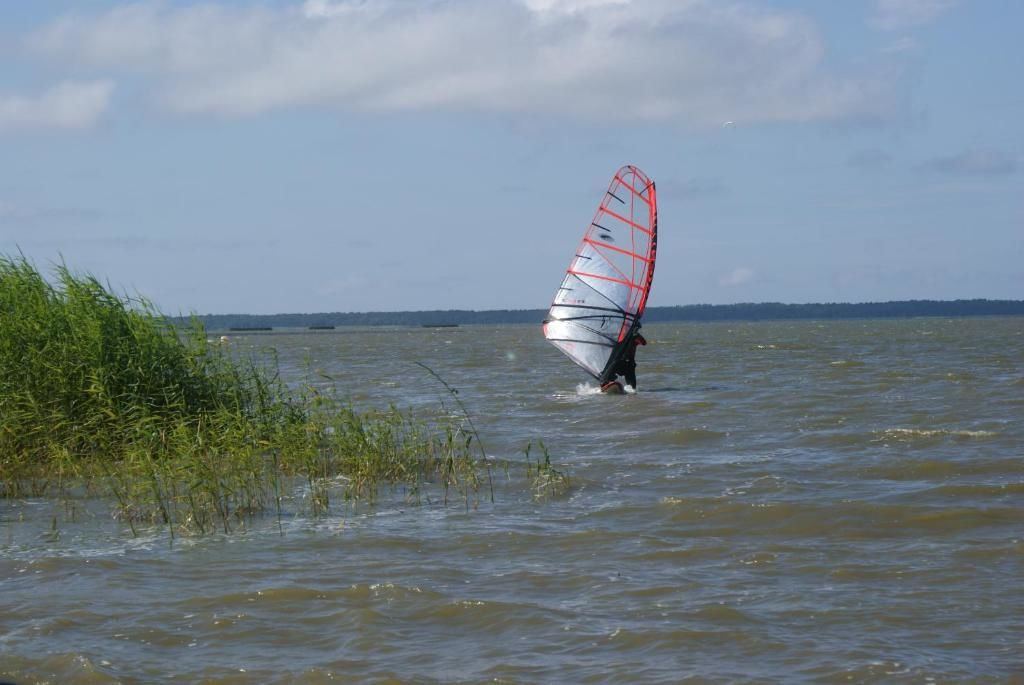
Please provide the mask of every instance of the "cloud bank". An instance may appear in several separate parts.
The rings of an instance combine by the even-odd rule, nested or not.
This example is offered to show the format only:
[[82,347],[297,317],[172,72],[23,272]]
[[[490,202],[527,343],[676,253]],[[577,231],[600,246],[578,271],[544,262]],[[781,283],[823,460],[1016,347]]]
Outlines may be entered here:
[[309,0],[302,4],[243,6],[224,2],[198,5],[145,2],[119,5],[99,15],[69,14],[43,27],[27,39],[30,51],[61,63],[99,70],[107,77],[143,76],[160,105],[180,113],[246,116],[284,108],[318,106],[344,111],[459,110],[552,115],[603,122],[639,120],[676,122],[687,125],[718,126],[721,122],[874,121],[891,116],[894,102],[887,76],[837,74],[826,64],[824,43],[812,21],[793,12],[761,8],[740,0],[441,0],[426,2],[402,0]]
[[956,5],[959,0],[874,0],[874,14],[871,22],[874,27],[884,31],[897,31],[904,30],[929,23]]
[[951,174],[983,176],[995,176],[1012,174],[1017,170],[1016,158],[998,150],[988,149],[974,149],[955,155],[935,158],[927,162],[925,166],[934,171]]
[[53,129],[81,129],[93,125],[108,108],[114,85],[108,80],[81,83],[67,82],[56,85],[38,95],[31,96],[0,93],[0,132],[8,130]]
[[751,269],[747,267],[738,267],[719,278],[719,285],[723,287],[734,287],[744,285],[752,282],[755,276],[755,272]]
[[883,150],[873,148],[859,151],[851,155],[847,160],[847,166],[862,169],[876,169],[888,165],[892,160],[891,155]]

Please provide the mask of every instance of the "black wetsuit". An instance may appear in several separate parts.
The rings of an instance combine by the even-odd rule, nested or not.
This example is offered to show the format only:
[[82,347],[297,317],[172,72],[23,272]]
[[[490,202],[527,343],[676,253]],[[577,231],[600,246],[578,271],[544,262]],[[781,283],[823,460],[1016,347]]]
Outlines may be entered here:
[[627,385],[637,389],[635,352],[638,345],[646,345],[647,341],[638,332],[633,338],[627,347],[623,356],[617,363],[614,369],[614,374],[623,376]]

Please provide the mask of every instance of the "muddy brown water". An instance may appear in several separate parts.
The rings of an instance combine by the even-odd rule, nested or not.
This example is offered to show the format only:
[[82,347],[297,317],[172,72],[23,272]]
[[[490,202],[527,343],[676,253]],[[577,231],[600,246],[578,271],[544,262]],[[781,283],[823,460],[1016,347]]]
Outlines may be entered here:
[[[336,503],[328,516],[314,517],[300,507],[253,519],[234,533],[174,539],[159,527],[132,532],[111,517],[106,502],[0,501],[0,679],[18,683],[793,683],[1024,683],[1024,317],[648,325],[639,360],[639,394],[613,397],[596,394],[584,375],[540,337],[539,326],[350,329],[232,336],[238,349],[276,349],[287,381],[325,374],[358,406],[398,406],[431,412],[452,396],[415,362],[426,364],[458,391],[490,455],[514,465],[496,474],[494,504],[408,504],[397,493],[373,508]],[[523,447],[543,439],[557,468],[568,473],[573,487],[562,497],[537,501],[526,482]]]

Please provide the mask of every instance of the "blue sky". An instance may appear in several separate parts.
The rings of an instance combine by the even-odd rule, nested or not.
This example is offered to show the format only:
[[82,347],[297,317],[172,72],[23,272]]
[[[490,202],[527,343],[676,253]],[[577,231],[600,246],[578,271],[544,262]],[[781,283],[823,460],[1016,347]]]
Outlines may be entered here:
[[611,175],[621,164],[635,163],[658,183],[661,239],[651,306],[765,301],[810,302],[1024,297],[1024,46],[1024,3],[1008,0],[332,0],[245,2],[0,2],[0,253],[23,253],[43,269],[59,259],[110,282],[118,291],[143,294],[168,313],[371,311],[430,309],[546,308]]

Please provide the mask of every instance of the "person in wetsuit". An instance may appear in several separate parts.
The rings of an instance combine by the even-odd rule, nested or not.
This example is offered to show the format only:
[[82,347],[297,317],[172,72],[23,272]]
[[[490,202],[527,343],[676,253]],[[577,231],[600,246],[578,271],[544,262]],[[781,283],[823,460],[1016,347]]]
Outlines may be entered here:
[[622,357],[617,363],[614,369],[614,376],[622,375],[627,385],[637,389],[635,352],[638,346],[647,344],[646,339],[637,330],[627,345],[624,353]]

